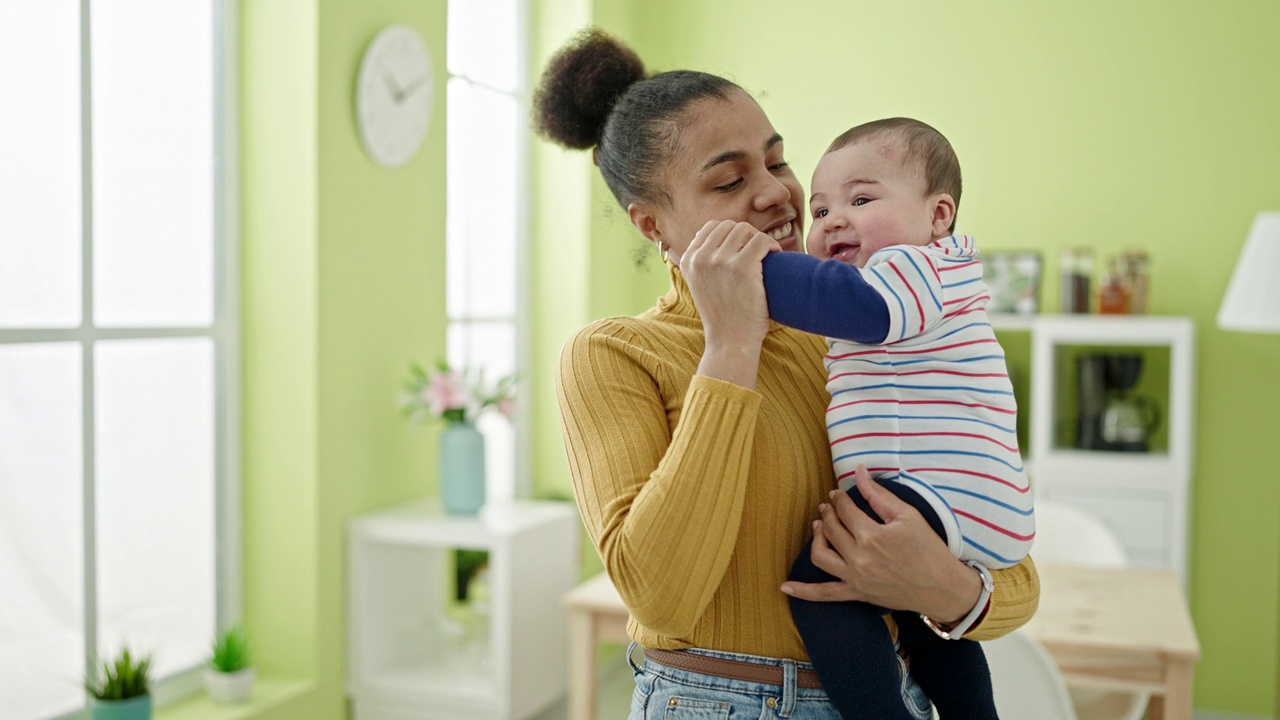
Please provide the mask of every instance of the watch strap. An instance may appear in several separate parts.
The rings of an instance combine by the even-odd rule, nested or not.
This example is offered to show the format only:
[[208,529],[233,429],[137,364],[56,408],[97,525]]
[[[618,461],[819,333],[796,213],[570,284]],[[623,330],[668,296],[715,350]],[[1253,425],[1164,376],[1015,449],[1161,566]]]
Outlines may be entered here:
[[945,629],[926,615],[920,614],[921,621],[940,637],[947,640],[958,640],[974,626],[986,610],[994,590],[994,580],[990,570],[973,560],[969,560],[964,563],[976,571],[980,576],[982,584],[981,592],[974,606],[968,614],[953,626]]

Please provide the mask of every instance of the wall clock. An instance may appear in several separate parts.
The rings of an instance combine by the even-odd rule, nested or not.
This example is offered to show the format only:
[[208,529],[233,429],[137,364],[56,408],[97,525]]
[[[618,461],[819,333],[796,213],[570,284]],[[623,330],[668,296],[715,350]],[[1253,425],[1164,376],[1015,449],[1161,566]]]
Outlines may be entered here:
[[413,28],[400,24],[388,26],[378,33],[366,49],[359,69],[355,97],[357,126],[362,143],[370,158],[380,166],[391,168],[401,166],[410,160],[420,147],[430,122],[435,90],[433,70],[424,40]]

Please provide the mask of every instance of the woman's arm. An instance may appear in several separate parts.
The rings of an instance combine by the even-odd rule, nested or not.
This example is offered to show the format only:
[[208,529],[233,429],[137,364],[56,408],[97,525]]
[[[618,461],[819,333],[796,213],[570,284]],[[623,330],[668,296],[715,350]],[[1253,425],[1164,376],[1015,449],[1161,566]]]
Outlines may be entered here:
[[707,377],[692,377],[676,429],[671,430],[667,403],[651,368],[661,368],[663,348],[652,348],[628,321],[601,321],[581,331],[563,350],[557,378],[557,389],[571,476],[585,525],[613,581],[634,618],[651,631],[674,638],[688,635],[718,588],[731,557],[741,521],[760,395],[735,384]]
[[775,241],[748,223],[725,220],[706,222],[679,258],[679,267],[686,280],[703,324],[705,348],[697,371],[698,375],[727,381],[748,389],[755,389],[759,365],[759,355],[769,324],[768,306],[765,299],[761,263],[770,251],[780,249]]
[[742,517],[760,396],[754,392],[762,344],[769,325],[759,262],[777,243],[746,223],[707,222],[678,259],[703,322],[703,349],[696,375],[691,379],[674,433],[670,427],[671,398],[663,397],[655,373],[666,366],[662,355],[676,350],[651,343],[623,321],[598,323],[581,332],[562,352],[557,385],[571,475],[588,530],[618,591],[636,620],[653,632],[674,638],[688,635],[719,587],[733,552]]
[[[832,493],[832,503],[821,508],[822,521],[815,521],[815,537],[812,550],[814,563],[840,580],[821,584],[785,583],[782,590],[789,595],[815,601],[863,600],[878,605],[921,613],[943,626],[953,625],[970,613],[981,595],[981,582],[976,572],[955,559],[917,511],[877,485],[863,469],[858,470],[858,486],[869,503],[885,522],[882,526],[860,510],[845,493]],[[1013,567],[991,572],[996,585],[982,619],[965,634],[966,638],[981,640],[997,638],[1027,623],[1038,607],[1039,579],[1030,557]]]

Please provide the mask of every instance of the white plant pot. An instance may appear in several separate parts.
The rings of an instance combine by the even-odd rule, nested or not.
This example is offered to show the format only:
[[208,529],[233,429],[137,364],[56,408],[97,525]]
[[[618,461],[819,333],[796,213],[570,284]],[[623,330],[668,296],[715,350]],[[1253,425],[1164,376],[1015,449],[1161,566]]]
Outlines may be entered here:
[[257,672],[252,668],[248,668],[232,673],[224,673],[212,668],[205,668],[203,675],[204,683],[207,693],[217,703],[237,703],[245,701],[250,697]]

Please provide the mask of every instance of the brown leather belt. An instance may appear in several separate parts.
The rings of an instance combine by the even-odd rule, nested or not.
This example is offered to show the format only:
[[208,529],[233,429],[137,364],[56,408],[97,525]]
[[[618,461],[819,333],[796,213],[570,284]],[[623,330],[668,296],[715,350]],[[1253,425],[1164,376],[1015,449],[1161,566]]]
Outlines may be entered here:
[[[673,668],[729,679],[782,686],[784,685],[784,668],[777,665],[759,664],[692,653],[645,648],[644,653],[645,657],[658,663]],[[815,672],[810,669],[798,667],[796,673],[798,687],[809,689],[821,689],[821,685]]]

